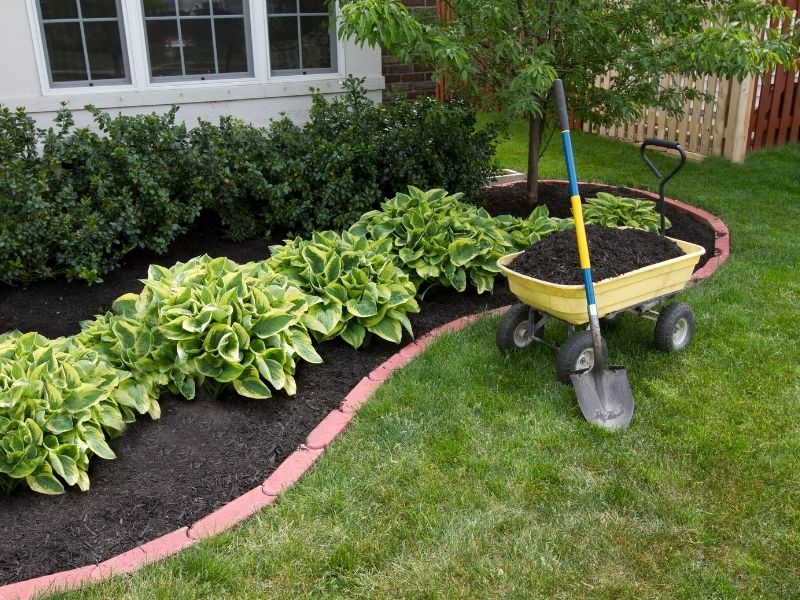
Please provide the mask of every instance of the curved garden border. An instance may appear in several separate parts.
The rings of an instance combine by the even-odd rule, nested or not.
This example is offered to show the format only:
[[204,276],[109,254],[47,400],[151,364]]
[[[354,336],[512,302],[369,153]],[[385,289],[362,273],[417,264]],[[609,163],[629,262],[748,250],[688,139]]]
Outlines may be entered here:
[[[349,424],[358,409],[393,371],[404,366],[420,353],[438,336],[445,332],[460,330],[483,314],[479,313],[463,317],[439,326],[404,347],[364,377],[347,395],[338,409],[331,411],[309,434],[303,444],[283,461],[264,482],[188,527],[181,528],[102,562],[6,585],[0,587],[0,600],[27,600],[42,594],[73,589],[117,575],[132,572],[145,565],[177,553],[200,540],[230,529],[260,509],[274,502],[280,493],[301,478],[315,463],[331,443]],[[722,220],[711,213],[677,200],[666,198],[667,202],[675,208],[708,225],[715,231],[715,252],[705,265],[693,274],[690,285],[707,278],[730,256],[730,232]],[[634,188],[630,188],[643,196],[657,200],[657,194]],[[506,306],[488,312],[488,314],[504,311]],[[562,183],[562,180],[542,180],[548,183]],[[509,185],[514,182],[503,182],[495,185]]]

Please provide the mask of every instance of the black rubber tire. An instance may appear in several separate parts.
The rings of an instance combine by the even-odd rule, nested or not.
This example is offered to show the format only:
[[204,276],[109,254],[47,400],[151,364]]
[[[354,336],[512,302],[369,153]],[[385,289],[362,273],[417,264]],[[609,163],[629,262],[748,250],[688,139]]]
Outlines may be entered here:
[[[570,375],[579,370],[593,366],[594,362],[593,342],[591,332],[587,330],[580,330],[570,334],[557,352],[556,363],[556,373],[559,380],[563,383],[570,384]],[[579,364],[584,353],[591,350],[591,359],[585,362],[585,364]],[[607,345],[604,338],[602,340],[602,346],[606,355],[608,355]]]
[[664,307],[660,312],[654,329],[654,346],[660,351],[668,353],[683,350],[690,344],[695,330],[695,317],[690,305],[680,302],[675,302]]
[[[520,303],[516,303],[502,316],[496,332],[496,343],[498,348],[503,354],[507,354],[517,351],[526,347],[531,344],[532,339],[527,339],[523,344],[523,339],[527,331],[527,326],[529,317],[529,313],[532,309],[527,305]],[[541,315],[538,311],[534,311],[534,316],[535,320],[541,319]],[[540,337],[543,329],[541,326],[535,333],[536,337]]]

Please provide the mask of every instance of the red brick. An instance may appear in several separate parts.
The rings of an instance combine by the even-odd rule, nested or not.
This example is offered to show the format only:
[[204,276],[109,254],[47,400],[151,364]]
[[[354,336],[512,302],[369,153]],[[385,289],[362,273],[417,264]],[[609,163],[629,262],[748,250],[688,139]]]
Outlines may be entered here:
[[378,382],[382,382],[387,379],[391,372],[381,365],[369,373],[367,377],[373,381]]
[[107,579],[115,575],[132,572],[138,569],[146,563],[146,554],[139,546],[128,551],[118,555],[98,564],[91,574],[92,580],[100,580]]
[[266,495],[262,485],[249,491],[193,524],[187,532],[188,537],[194,540],[206,538],[231,528],[256,512],[260,509],[274,501],[274,495]]
[[348,426],[353,417],[353,413],[345,413],[339,410],[333,410],[311,431],[306,440],[306,445],[310,450],[324,449]]
[[344,412],[356,412],[368,399],[373,392],[380,386],[380,382],[372,380],[365,376],[348,394],[345,398],[340,408]]
[[146,562],[148,563],[156,561],[172,555],[192,545],[195,541],[188,537],[188,527],[184,527],[143,544],[140,548],[146,553]]
[[312,450],[307,448],[301,447],[288,457],[265,481],[262,487],[265,494],[269,496],[277,496],[280,492],[289,487],[298,480],[309,470],[322,454],[322,450]]
[[0,586],[0,599],[5,600],[26,600],[60,591],[78,588],[90,580],[91,573],[96,569],[94,564],[78,568],[3,586]]

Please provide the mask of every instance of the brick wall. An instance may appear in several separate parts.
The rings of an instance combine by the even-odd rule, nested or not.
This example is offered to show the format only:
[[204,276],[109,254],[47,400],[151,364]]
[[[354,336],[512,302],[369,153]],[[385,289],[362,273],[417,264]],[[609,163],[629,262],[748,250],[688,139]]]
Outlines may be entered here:
[[[410,98],[414,98],[421,95],[436,96],[436,84],[431,80],[432,70],[428,67],[412,64],[404,64],[383,52],[382,61],[383,69],[386,85],[383,95],[384,102],[391,100],[393,96],[401,95]],[[421,10],[434,14],[436,10],[437,0],[403,0],[404,4],[412,10]]]

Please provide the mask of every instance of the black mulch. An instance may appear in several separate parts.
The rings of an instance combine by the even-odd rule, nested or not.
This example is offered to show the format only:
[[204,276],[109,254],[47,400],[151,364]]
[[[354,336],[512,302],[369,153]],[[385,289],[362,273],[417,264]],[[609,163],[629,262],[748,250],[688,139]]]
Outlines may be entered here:
[[[399,349],[379,339],[358,352],[336,340],[319,346],[322,365],[301,364],[297,374],[297,395],[290,398],[281,393],[266,401],[249,400],[228,392],[213,400],[200,392],[193,402],[162,396],[162,418],[156,422],[143,417],[111,444],[118,457],[112,461],[93,459],[90,471],[91,491],[84,493],[72,489],[62,496],[50,497],[20,490],[0,500],[0,585],[100,561],[193,522],[262,482],[305,438],[310,431],[366,374]],[[49,337],[78,333],[80,322],[104,310],[121,294],[142,289],[138,279],[146,277],[147,265],[153,262],[168,266],[204,253],[243,262],[266,258],[268,241],[230,242],[212,219],[206,217],[175,243],[167,255],[158,257],[143,252],[130,256],[123,267],[95,286],[51,280],[22,288],[0,287],[0,330],[37,331]],[[494,295],[431,290],[412,321],[417,336],[457,317],[510,303],[514,300],[502,278],[498,278]],[[502,194],[491,193],[490,213],[510,212],[517,200],[503,202]],[[684,220],[675,219],[674,236],[692,241],[698,237],[683,231]],[[563,214],[556,199],[550,209],[553,215]],[[544,193],[563,196],[557,189]]]
[[[589,224],[585,227],[592,269],[592,281],[597,282],[684,255],[683,251],[671,240],[656,233],[632,229],[618,229]],[[580,269],[575,268],[579,261],[574,231],[568,230],[552,234],[539,241],[512,261],[509,267],[514,271],[541,280],[562,285],[579,285],[583,282]]]

